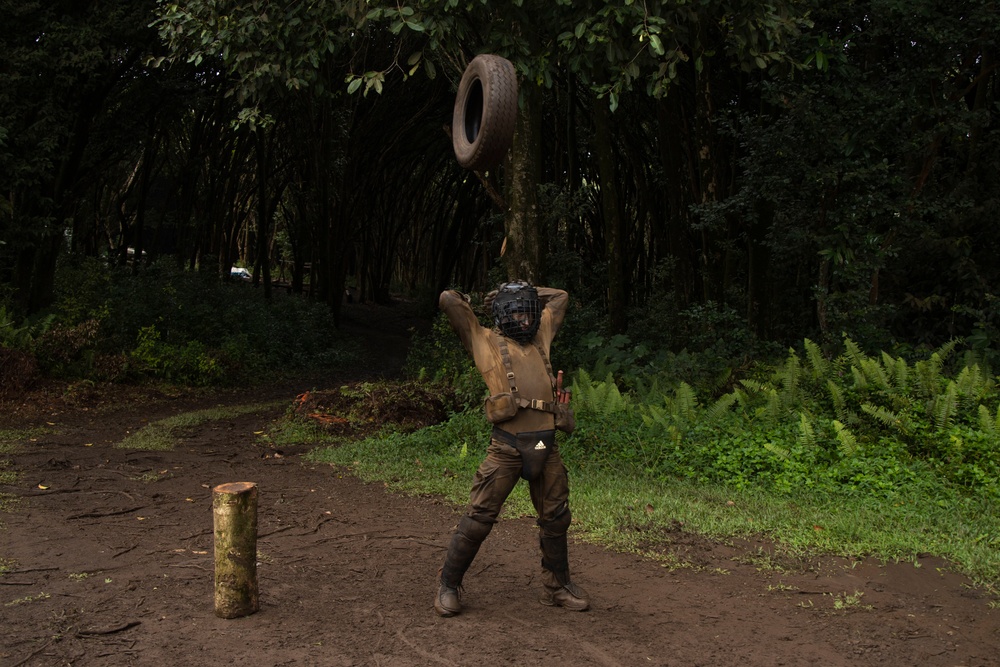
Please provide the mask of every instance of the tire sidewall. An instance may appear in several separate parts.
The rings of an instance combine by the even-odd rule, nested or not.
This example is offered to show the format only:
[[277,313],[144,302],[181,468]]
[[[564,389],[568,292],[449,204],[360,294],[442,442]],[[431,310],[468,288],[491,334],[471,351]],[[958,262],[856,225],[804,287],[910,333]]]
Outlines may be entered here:
[[[457,161],[464,168],[477,171],[486,170],[500,163],[512,144],[517,112],[517,81],[513,65],[503,57],[487,54],[482,54],[473,59],[467,67],[460,82],[453,112],[452,133],[453,147]],[[476,100],[472,97],[480,91],[482,95],[482,101],[477,133],[475,137],[469,137],[466,128],[469,119],[470,107]]]

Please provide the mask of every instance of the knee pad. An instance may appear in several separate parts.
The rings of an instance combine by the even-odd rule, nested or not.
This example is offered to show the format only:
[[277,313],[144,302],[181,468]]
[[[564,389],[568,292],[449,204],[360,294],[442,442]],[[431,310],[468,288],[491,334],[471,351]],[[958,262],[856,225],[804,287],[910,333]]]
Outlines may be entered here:
[[541,529],[542,536],[556,536],[563,535],[568,531],[572,518],[568,505],[563,505],[562,510],[550,520],[539,520],[537,522]]
[[460,520],[458,526],[458,531],[466,537],[470,542],[480,543],[484,541],[489,534],[492,528],[492,524],[480,522],[469,516],[463,516]]

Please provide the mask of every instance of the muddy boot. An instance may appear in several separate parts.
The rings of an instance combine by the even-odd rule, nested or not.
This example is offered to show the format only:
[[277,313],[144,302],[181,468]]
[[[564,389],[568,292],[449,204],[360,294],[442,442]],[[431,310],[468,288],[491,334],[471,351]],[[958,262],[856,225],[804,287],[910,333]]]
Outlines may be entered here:
[[462,608],[460,598],[459,587],[453,587],[446,585],[443,581],[440,584],[434,604],[434,608],[439,615],[443,617],[450,617],[460,613]]
[[461,612],[460,590],[463,578],[479,550],[482,540],[480,536],[485,537],[491,526],[486,527],[464,516],[459,523],[459,527],[453,535],[444,564],[439,573],[440,584],[435,599],[434,608],[441,617],[451,617]]
[[544,589],[539,601],[543,604],[549,606],[558,606],[574,611],[587,611],[590,606],[589,597],[583,589],[571,582],[569,574],[567,540],[566,535],[558,537],[544,537],[540,538],[543,556],[542,561],[542,578]]

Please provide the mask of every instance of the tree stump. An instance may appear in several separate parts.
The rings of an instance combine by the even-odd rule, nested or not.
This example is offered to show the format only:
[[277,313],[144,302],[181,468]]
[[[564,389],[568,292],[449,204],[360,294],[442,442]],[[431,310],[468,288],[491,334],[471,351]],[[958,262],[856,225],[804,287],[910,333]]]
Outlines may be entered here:
[[216,616],[228,619],[251,615],[260,609],[256,568],[257,512],[257,485],[251,482],[235,482],[218,485],[213,490],[215,585],[214,599]]

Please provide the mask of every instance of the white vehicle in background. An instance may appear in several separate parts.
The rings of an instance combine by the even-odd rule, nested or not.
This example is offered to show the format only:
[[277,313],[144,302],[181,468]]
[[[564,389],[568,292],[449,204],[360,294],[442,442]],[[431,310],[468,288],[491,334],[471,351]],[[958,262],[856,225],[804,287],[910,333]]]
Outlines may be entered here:
[[231,267],[231,276],[235,278],[248,281],[252,280],[252,273],[248,269],[239,267]]

